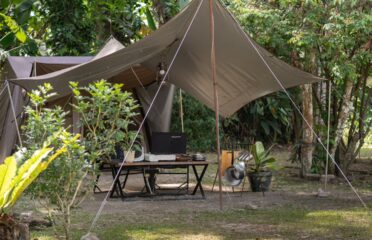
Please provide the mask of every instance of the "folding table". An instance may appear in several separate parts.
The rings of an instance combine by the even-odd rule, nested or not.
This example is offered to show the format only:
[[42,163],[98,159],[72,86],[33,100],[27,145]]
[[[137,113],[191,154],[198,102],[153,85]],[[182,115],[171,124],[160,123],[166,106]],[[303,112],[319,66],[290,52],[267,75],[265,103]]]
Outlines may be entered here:
[[[112,173],[113,179],[117,175],[120,169],[119,177],[115,180],[114,184],[114,188],[111,190],[110,197],[114,197],[114,193],[117,193],[117,196],[123,199],[129,196],[124,191],[129,175],[132,170],[136,170],[137,171],[141,169],[143,172],[148,171],[150,172],[150,179],[156,177],[153,170],[175,168],[192,168],[196,180],[196,184],[191,194],[191,195],[195,195],[199,189],[199,191],[204,199],[205,195],[202,185],[202,181],[207,168],[209,164],[207,161],[164,161],[154,162],[143,161],[139,162],[125,162],[123,166],[120,170],[121,162],[111,162]],[[121,184],[120,176],[124,176],[124,180]],[[156,192],[151,192],[151,195],[156,195]],[[190,173],[187,171],[187,175]],[[144,178],[145,182],[147,180]],[[186,177],[189,179],[189,176]]]

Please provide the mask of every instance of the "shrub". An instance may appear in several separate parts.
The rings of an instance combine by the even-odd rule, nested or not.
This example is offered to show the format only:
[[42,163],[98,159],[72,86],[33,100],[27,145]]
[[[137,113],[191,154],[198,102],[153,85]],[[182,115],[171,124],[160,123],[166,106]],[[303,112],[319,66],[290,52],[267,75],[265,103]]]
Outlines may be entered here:
[[135,137],[136,131],[132,130],[136,128],[134,118],[138,115],[138,111],[139,106],[133,97],[131,92],[126,91],[122,91],[123,84],[111,84],[105,80],[101,80],[86,87],[79,88],[77,83],[72,82],[70,83],[76,102],[73,106],[76,111],[80,114],[81,121],[80,126],[84,128],[84,144],[90,156],[90,161],[95,162],[103,158],[109,159],[110,155],[115,154],[115,146],[120,145],[124,150],[128,150]]
[[56,94],[51,92],[53,88],[50,84],[46,84],[29,93],[31,105],[26,107],[27,119],[24,126],[22,127],[25,137],[25,143],[28,149],[26,154],[30,155],[34,150],[39,148],[47,138],[50,143],[50,145],[56,149],[66,145],[66,151],[61,154],[56,161],[51,164],[47,170],[42,173],[29,190],[30,195],[40,203],[48,210],[49,216],[55,225],[61,225],[64,230],[65,238],[70,240],[70,226],[71,210],[79,204],[86,195],[88,189],[92,189],[93,183],[92,171],[93,167],[86,161],[87,157],[84,147],[78,140],[78,138],[69,132],[69,126],[65,127],[65,118],[68,113],[58,106],[51,108],[45,107],[48,100]]

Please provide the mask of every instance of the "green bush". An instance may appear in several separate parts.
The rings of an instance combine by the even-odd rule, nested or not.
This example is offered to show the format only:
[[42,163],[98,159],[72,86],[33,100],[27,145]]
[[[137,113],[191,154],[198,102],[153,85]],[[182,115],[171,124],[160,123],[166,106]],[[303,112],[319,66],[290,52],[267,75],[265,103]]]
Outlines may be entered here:
[[48,100],[56,94],[51,92],[53,89],[50,84],[46,84],[29,93],[30,99],[30,105],[26,107],[27,118],[25,123],[22,128],[25,138],[25,144],[27,147],[26,155],[30,156],[35,150],[40,148],[46,140],[55,150],[65,146],[66,150],[54,161],[50,165],[30,187],[29,192],[32,198],[36,200],[40,203],[48,210],[49,216],[55,225],[61,225],[64,229],[65,238],[70,240],[70,221],[72,208],[76,207],[84,198],[89,189],[92,189],[94,180],[92,176],[93,167],[87,160],[87,155],[83,145],[78,141],[78,137],[68,131],[70,126],[65,127],[65,118],[68,113],[58,106],[51,108],[45,107]]
[[124,150],[128,150],[132,142],[134,141],[137,127],[133,119],[139,114],[138,110],[139,106],[133,97],[131,92],[126,91],[122,91],[123,84],[111,84],[105,80],[101,80],[86,87],[79,88],[77,83],[72,82],[70,83],[76,102],[73,106],[75,111],[79,112],[81,121],[80,125],[84,130],[85,134],[83,143],[89,153],[89,157],[92,162],[102,159],[109,159],[111,155],[115,153],[115,146],[120,145]]

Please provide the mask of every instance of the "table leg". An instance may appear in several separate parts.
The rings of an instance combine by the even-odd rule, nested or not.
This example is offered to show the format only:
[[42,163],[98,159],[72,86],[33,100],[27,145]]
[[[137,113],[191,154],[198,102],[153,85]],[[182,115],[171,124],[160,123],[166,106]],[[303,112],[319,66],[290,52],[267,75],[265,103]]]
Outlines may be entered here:
[[187,166],[187,184],[186,182],[187,186],[186,184],[187,194],[189,194],[189,166]]
[[124,190],[125,190],[125,188],[129,174],[130,174],[130,170],[128,167],[125,178],[122,185],[121,184],[121,189]]
[[155,194],[156,188],[156,175],[155,171],[157,170],[151,169],[149,172],[149,179],[148,177],[150,188],[150,192],[151,194]]
[[200,177],[198,174],[195,166],[193,165],[192,164],[193,171],[195,175],[197,182],[197,183],[192,193],[192,195],[195,195],[198,189],[199,189],[203,198],[205,198],[204,190],[203,189],[202,184],[202,180],[208,166],[209,165],[204,165],[204,167],[200,175]]
[[[113,189],[110,189],[111,193],[110,192],[110,197],[112,198],[114,194],[114,190],[118,195],[118,196],[122,198],[123,200],[124,196],[124,195],[121,184],[120,183],[120,176],[118,176],[118,177],[114,183]],[[115,178],[118,173],[118,169],[116,167],[112,167],[112,175],[114,180]]]

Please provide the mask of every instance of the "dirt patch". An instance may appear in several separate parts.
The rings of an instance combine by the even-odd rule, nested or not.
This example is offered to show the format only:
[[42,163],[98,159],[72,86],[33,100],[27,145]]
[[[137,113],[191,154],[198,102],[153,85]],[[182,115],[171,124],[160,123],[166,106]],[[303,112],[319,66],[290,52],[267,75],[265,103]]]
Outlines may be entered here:
[[[272,191],[264,194],[249,192],[248,183],[241,193],[241,188],[235,188],[236,192],[232,192],[232,187],[224,186],[225,192],[222,193],[223,205],[224,210],[249,208],[254,209],[261,209],[274,208],[289,204],[300,207],[320,209],[325,208],[334,209],[348,207],[361,207],[360,203],[351,190],[347,192],[347,186],[335,184],[329,184],[328,188],[330,195],[324,198],[317,197],[318,188],[322,187],[322,183],[313,183],[293,177],[287,177],[284,183],[280,184],[278,182],[283,181],[282,177],[278,176],[275,180]],[[105,205],[103,214],[121,214],[132,215],[143,214],[147,215],[158,214],[162,215],[167,214],[176,214],[183,211],[219,211],[219,195],[216,188],[212,193],[212,185],[206,184],[204,187],[206,191],[206,199],[200,199],[200,195],[192,196],[165,196],[143,197],[136,197],[123,200],[116,198],[109,198]],[[98,209],[107,193],[98,193],[90,196],[82,205],[82,210],[91,213],[95,213]],[[143,187],[143,180],[141,176],[132,176],[128,183],[128,187],[127,191],[140,191]],[[102,189],[107,189],[112,178],[110,174],[104,174],[101,178],[100,184]],[[163,183],[176,182],[178,177],[168,177],[158,179],[159,186]],[[371,202],[372,195],[366,194],[362,196],[367,203]],[[193,184],[189,186],[193,190]],[[285,185],[284,189],[281,184]]]

